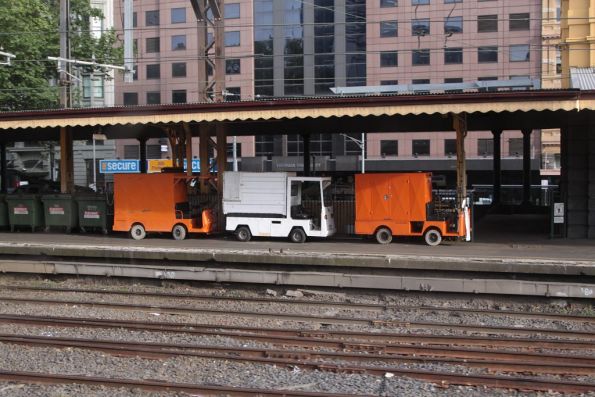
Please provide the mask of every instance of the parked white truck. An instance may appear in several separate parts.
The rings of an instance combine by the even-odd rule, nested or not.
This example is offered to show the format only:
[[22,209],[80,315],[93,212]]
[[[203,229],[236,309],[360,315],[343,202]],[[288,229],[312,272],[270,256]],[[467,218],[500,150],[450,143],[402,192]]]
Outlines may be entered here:
[[[280,172],[223,172],[223,212],[226,217],[226,231],[234,232],[238,241],[249,241],[252,236],[263,237],[288,237],[292,242],[301,243],[308,237],[326,237],[335,234],[335,227],[330,198],[328,194],[331,179],[318,177],[296,177],[292,173]],[[307,202],[307,209],[302,205]]]

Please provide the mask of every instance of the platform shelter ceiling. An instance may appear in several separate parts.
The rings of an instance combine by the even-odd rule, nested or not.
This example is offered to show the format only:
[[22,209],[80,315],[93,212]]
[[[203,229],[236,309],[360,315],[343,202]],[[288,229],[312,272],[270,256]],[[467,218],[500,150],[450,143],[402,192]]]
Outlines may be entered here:
[[445,131],[452,130],[451,113],[468,113],[468,130],[557,128],[570,124],[584,123],[595,112],[595,91],[563,90],[542,90],[538,91],[522,91],[411,95],[397,95],[280,99],[271,100],[123,107],[68,109],[0,113],[0,142],[58,139],[60,127],[72,127],[74,139],[89,139],[92,134],[100,131],[112,139],[164,136],[164,128],[186,123],[197,136],[199,126],[211,127],[222,126],[229,135],[320,133]]

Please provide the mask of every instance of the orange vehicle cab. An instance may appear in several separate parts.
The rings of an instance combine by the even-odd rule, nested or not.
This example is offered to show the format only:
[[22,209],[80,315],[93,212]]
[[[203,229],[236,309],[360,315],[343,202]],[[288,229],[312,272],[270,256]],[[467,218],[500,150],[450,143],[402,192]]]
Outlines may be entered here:
[[469,214],[467,209],[457,207],[454,198],[444,199],[433,197],[430,173],[388,173],[384,174],[355,174],[355,190],[356,206],[355,229],[356,234],[367,235],[374,235],[379,243],[390,243],[393,236],[423,236],[428,245],[438,245],[444,237],[458,238],[467,235],[466,226]]
[[139,240],[145,237],[147,232],[160,232],[171,233],[174,239],[181,240],[185,238],[188,233],[211,233],[214,229],[216,221],[214,211],[209,208],[202,208],[195,204],[191,205],[188,195],[188,183],[192,178],[180,173],[163,173],[159,174],[114,174],[114,219],[113,230],[130,232],[132,238]]

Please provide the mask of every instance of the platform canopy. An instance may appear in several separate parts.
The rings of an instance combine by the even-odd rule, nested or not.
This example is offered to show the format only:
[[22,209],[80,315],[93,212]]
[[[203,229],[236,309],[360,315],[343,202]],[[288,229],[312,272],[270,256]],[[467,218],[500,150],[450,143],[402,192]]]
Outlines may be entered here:
[[340,96],[320,98],[288,98],[252,101],[97,108],[89,108],[12,112],[0,112],[0,142],[33,139],[40,140],[53,138],[60,127],[72,127],[75,139],[83,139],[100,127],[112,138],[125,138],[161,136],[163,126],[185,123],[189,125],[224,125],[229,135],[238,135],[319,132],[335,133],[356,132],[441,131],[452,130],[452,121],[447,115],[454,113],[467,113],[469,130],[540,128],[557,128],[575,118],[581,118],[595,109],[595,90],[586,91],[574,90],[533,90],[527,91],[452,93],[417,95],[402,95]]

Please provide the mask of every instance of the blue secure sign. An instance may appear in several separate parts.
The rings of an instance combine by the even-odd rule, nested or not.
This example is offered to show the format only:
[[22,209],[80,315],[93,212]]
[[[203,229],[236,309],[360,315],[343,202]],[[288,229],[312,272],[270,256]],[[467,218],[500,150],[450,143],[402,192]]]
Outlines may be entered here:
[[139,160],[100,160],[99,165],[99,169],[100,173],[104,174],[127,173],[140,173]]

